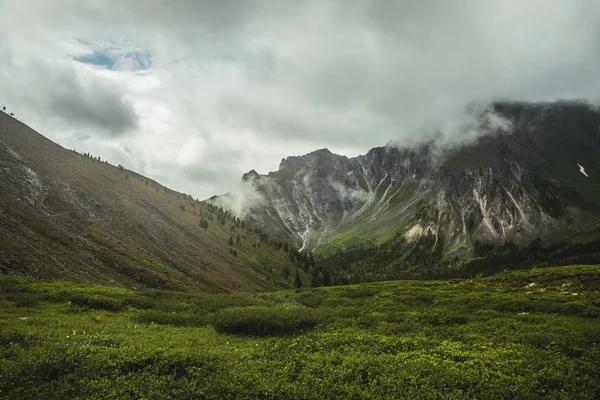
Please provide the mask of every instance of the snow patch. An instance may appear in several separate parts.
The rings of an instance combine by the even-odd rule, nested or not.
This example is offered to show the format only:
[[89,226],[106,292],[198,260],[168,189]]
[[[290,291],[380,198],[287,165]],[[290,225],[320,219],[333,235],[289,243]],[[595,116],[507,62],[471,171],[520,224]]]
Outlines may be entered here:
[[576,164],[579,166],[580,170],[581,173],[587,177],[589,177],[589,176],[585,171],[584,167],[579,164]]

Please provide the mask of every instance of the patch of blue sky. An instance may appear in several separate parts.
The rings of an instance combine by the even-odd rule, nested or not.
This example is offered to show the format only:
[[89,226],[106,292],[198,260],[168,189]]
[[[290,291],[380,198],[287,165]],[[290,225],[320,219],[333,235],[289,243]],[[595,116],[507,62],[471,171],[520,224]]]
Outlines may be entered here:
[[110,69],[112,69],[114,65],[114,60],[110,57],[102,53],[94,52],[93,54],[79,57],[75,57],[74,60],[80,62]]
[[91,50],[91,54],[76,57],[72,58],[76,61],[112,70],[140,70],[149,69],[152,65],[152,58],[150,52],[147,50],[126,44],[121,45],[113,42],[92,42],[80,41],[84,44]]

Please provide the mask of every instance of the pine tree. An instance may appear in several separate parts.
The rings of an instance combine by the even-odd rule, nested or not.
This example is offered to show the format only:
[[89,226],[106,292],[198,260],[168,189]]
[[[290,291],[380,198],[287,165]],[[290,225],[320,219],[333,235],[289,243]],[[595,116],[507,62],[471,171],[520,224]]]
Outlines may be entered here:
[[303,285],[302,284],[300,277],[298,268],[296,268],[296,270],[294,282],[294,286],[295,288],[299,288]]
[[205,230],[205,233],[208,227],[208,221],[204,219],[203,219],[199,222],[199,226]]
[[321,282],[320,281],[320,277],[318,269],[314,268],[312,271],[311,276],[311,285],[312,287],[316,287],[320,286]]
[[331,278],[329,273],[326,271],[323,272],[323,277],[322,282],[324,286],[331,286],[332,284]]
[[230,236],[228,243],[229,246],[233,246],[233,238]]

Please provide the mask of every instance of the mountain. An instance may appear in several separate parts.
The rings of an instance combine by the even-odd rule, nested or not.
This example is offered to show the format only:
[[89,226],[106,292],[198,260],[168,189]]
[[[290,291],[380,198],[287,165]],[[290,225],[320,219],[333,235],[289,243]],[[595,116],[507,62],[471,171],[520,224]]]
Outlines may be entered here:
[[[99,159],[64,149],[5,113],[0,112],[0,273],[114,285],[140,289],[149,288],[220,292],[248,291],[293,287],[295,269],[307,261],[288,252],[260,231],[249,228],[229,213],[171,190],[154,181],[125,169],[107,164]],[[300,268],[299,277],[307,284],[309,276]]]
[[[323,256],[366,243],[382,244],[392,241],[400,246],[420,243],[427,248],[427,253],[438,253],[443,258],[466,258],[474,256],[476,243],[500,244],[510,242],[525,244],[537,238],[547,244],[566,241],[596,226],[600,212],[600,113],[589,105],[578,102],[529,103],[499,102],[493,104],[477,117],[476,129],[480,131],[479,139],[464,145],[442,148],[431,142],[409,149],[390,145],[372,149],[367,154],[350,158],[322,149],[303,156],[283,158],[277,171],[262,176],[253,171],[244,175],[242,181],[243,193],[252,193],[239,212],[246,223],[266,227],[271,235]],[[212,198],[211,203],[225,206],[232,202],[231,196]],[[587,176],[580,171],[580,165],[584,167]]]

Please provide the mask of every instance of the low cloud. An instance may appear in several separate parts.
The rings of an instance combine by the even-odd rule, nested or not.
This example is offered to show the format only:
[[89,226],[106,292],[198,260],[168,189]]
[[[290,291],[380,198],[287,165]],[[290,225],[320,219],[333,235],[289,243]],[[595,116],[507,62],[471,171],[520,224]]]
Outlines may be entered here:
[[348,188],[339,182],[331,180],[329,183],[332,188],[337,191],[340,199],[346,201],[344,200],[348,200],[358,202],[366,202],[374,198],[376,194],[360,189],[356,189]]
[[[227,193],[211,200],[212,203],[228,210],[233,213],[235,217],[243,218],[250,208],[263,204],[265,201],[264,197],[257,191],[252,178],[251,180],[244,181]],[[270,178],[262,178],[266,180]]]
[[416,130],[413,134],[406,135],[390,142],[397,147],[404,148],[416,147],[425,144],[432,144],[437,152],[442,152],[473,143],[480,137],[501,134],[506,134],[512,132],[513,126],[512,122],[495,110],[493,104],[472,104],[464,108],[462,112],[458,112],[442,121],[437,121],[426,124]]

